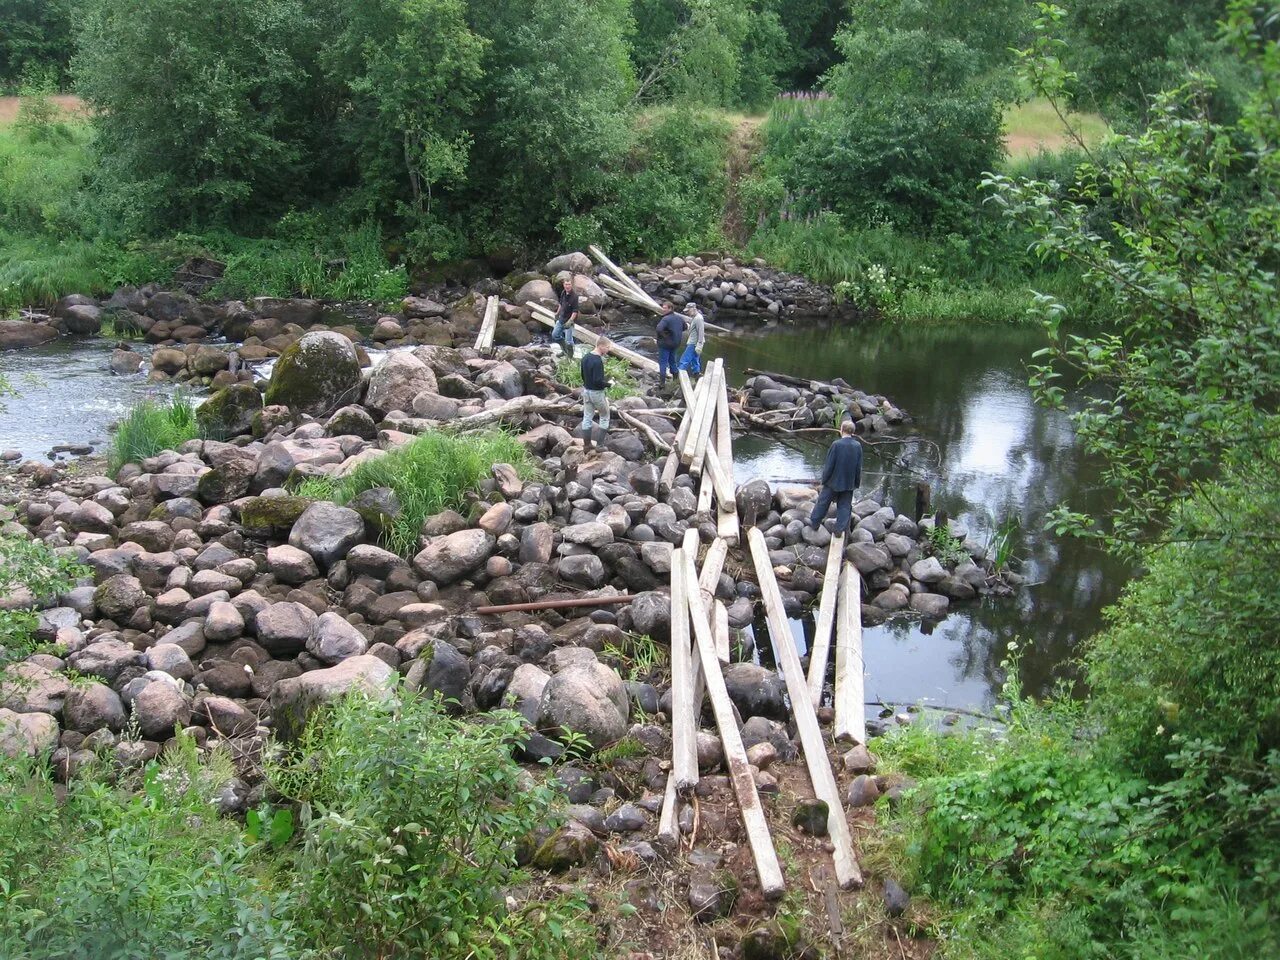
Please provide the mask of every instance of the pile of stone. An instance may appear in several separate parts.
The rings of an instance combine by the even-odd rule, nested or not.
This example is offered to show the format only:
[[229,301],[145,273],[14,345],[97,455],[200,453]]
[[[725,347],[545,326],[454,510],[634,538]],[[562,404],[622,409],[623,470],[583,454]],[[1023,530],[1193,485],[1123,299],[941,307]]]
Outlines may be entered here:
[[829,427],[843,419],[852,419],[859,433],[881,433],[907,420],[907,415],[883,396],[867,394],[850,386],[842,378],[830,382],[806,381],[789,377],[778,379],[762,374],[748,378],[739,394],[743,409],[756,415],[761,426],[766,424],[791,430],[819,426]]

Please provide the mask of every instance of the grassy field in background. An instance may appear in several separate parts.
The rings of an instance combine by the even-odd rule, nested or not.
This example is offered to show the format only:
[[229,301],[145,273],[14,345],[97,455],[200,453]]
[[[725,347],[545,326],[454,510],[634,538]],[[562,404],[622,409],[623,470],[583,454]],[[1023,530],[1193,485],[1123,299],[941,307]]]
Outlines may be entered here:
[[[1041,99],[1034,99],[1009,108],[1005,117],[1005,145],[1011,160],[1022,159],[1043,151],[1055,152],[1070,144],[1067,129],[1048,101]],[[1096,114],[1073,114],[1067,114],[1067,119],[1089,146],[1096,143],[1110,130],[1105,121]]]

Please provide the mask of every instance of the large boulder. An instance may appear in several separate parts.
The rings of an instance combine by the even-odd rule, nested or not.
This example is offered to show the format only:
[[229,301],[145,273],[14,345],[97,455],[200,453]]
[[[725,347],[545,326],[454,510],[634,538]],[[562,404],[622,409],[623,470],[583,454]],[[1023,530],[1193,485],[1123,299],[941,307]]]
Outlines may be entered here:
[[292,526],[289,537],[289,544],[310,554],[322,568],[326,569],[338,560],[344,558],[349,550],[364,539],[365,525],[363,518],[354,510],[325,501],[317,501],[305,510]]
[[471,677],[471,663],[450,643],[440,640],[433,643],[429,652],[420,657],[410,668],[407,677],[409,687],[418,689],[427,697],[438,696],[451,712],[459,712],[467,703],[467,690]]
[[385,415],[394,410],[412,412],[414,398],[423,392],[436,392],[438,388],[436,377],[431,368],[410,353],[395,353],[388,357],[374,371],[370,378],[365,405]]
[[783,679],[772,671],[752,663],[732,663],[723,668],[723,675],[728,694],[744,720],[757,716],[784,722],[790,718],[785,697],[786,689]]
[[117,732],[123,729],[127,719],[124,706],[118,694],[104,683],[77,683],[68,693],[64,701],[63,718],[67,729],[86,734],[105,728]]
[[743,518],[744,525],[753,525],[768,513],[772,504],[773,495],[768,482],[761,479],[754,479],[740,486],[736,492],[736,505],[739,516]]
[[451,584],[482,565],[491,554],[497,541],[482,529],[467,529],[450,534],[431,538],[423,549],[413,559],[414,570],[423,578],[431,580],[441,586]]
[[125,623],[139,608],[147,606],[149,599],[140,581],[135,577],[121,574],[109,578],[96,588],[94,598],[95,606],[102,615],[119,623]]
[[191,721],[192,704],[176,684],[157,679],[145,686],[133,701],[134,715],[144,739],[163,741],[174,735],[175,729],[187,726]]
[[39,664],[27,661],[12,664],[0,671],[0,707],[19,713],[40,713],[57,714],[61,712],[65,698],[71,686],[66,677]]
[[556,257],[547,262],[543,272],[550,276],[554,276],[563,271],[578,274],[589,274],[593,268],[592,260],[586,254],[579,252],[571,252]]
[[59,335],[58,330],[51,325],[12,320],[0,320],[0,351],[33,347],[57,339]]
[[532,279],[521,286],[514,298],[514,303],[519,306],[532,302],[552,302],[556,300],[556,294],[550,282],[544,279]]
[[560,737],[565,730],[583,736],[595,750],[618,740],[627,733],[630,705],[625,686],[616,671],[597,661],[574,665],[554,675],[543,689],[538,712],[538,728]]
[[278,735],[287,739],[295,737],[303,730],[307,719],[316,707],[335,701],[354,691],[359,691],[369,696],[381,699],[390,697],[394,692],[396,671],[382,659],[367,654],[350,658],[330,668],[311,671],[298,676],[279,680],[272,689],[270,697],[274,726]]
[[262,397],[254,385],[246,383],[237,383],[219,390],[213,394],[197,409],[196,414],[203,436],[220,440],[251,432],[253,416],[263,408]]
[[362,384],[360,364],[353,343],[341,334],[328,331],[315,331],[306,334],[284,350],[274,368],[264,396],[266,404],[287,406],[293,413],[321,417],[337,407],[359,400]]
[[269,652],[277,656],[292,656],[305,648],[317,618],[315,612],[305,605],[295,602],[278,602],[263,609],[255,615],[255,627],[259,643]]
[[0,755],[12,759],[23,757],[39,757],[53,750],[58,745],[59,733],[58,722],[54,717],[44,713],[17,713],[0,707]]
[[310,634],[306,642],[306,649],[315,657],[328,664],[334,664],[366,653],[369,646],[368,639],[336,612],[325,612],[312,625]]

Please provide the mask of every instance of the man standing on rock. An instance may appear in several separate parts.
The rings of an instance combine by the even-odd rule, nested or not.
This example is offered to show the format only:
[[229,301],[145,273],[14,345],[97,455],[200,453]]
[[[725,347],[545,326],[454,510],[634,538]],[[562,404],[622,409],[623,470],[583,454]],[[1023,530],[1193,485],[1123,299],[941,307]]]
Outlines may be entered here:
[[598,339],[594,349],[582,358],[580,367],[583,383],[583,404],[582,433],[585,450],[591,450],[597,439],[594,432],[593,421],[595,414],[599,412],[600,430],[600,440],[608,430],[610,422],[610,409],[606,390],[610,384],[605,375],[604,358],[608,353],[611,344],[610,340],[603,336]]
[[569,276],[564,279],[561,289],[558,293],[558,308],[551,336],[552,341],[560,344],[566,356],[572,359],[574,355],[574,338],[573,329],[579,314],[579,298],[574,288],[573,277]]
[[853,492],[861,485],[862,446],[853,436],[855,427],[852,419],[846,419],[841,423],[839,439],[832,444],[828,451],[821,478],[822,487],[810,519],[810,527],[816,530],[828,513],[832,500],[836,501],[837,510],[835,534],[847,532],[850,523]]
[[662,302],[663,314],[656,327],[656,336],[658,348],[659,390],[664,389],[668,375],[674,376],[676,372],[678,350],[685,332],[685,322],[683,317],[675,312],[673,304],[669,301]]
[[690,302],[685,309],[685,313],[690,319],[689,334],[685,349],[679,361],[678,369],[688,371],[695,376],[701,375],[701,365],[700,358],[705,346],[705,321],[703,315],[694,303]]

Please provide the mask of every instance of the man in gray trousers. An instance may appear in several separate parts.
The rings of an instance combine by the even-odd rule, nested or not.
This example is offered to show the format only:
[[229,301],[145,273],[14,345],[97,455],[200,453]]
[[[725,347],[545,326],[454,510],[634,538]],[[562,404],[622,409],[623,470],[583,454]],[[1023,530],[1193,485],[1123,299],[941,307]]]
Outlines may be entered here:
[[585,449],[590,451],[597,440],[593,426],[594,417],[598,411],[600,424],[600,440],[608,430],[610,422],[610,411],[607,390],[610,385],[605,375],[604,358],[609,353],[610,341],[603,336],[598,339],[593,350],[582,357],[580,366],[583,383],[583,415],[581,428]]

